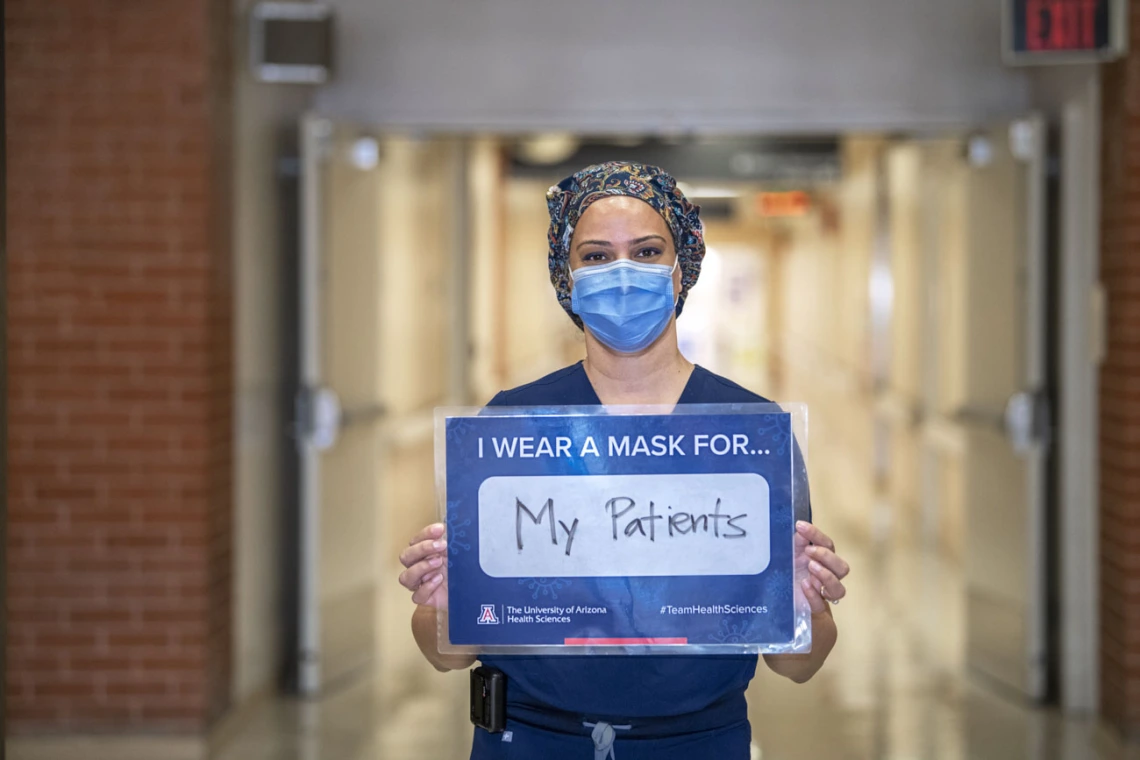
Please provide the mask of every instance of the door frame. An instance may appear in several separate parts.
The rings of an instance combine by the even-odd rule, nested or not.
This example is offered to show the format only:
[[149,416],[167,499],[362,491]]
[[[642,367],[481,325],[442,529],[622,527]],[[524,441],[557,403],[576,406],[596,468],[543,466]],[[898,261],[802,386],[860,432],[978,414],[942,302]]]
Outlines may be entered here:
[[[331,187],[325,173],[329,162],[342,148],[337,141],[343,127],[366,135],[372,131],[349,119],[335,119],[311,110],[302,116],[299,123],[298,243],[297,262],[296,364],[297,382],[292,425],[296,446],[297,475],[296,580],[296,605],[290,623],[295,626],[293,657],[297,693],[313,698],[329,687],[328,680],[338,675],[329,663],[331,642],[322,640],[329,632],[322,596],[322,573],[330,557],[322,555],[323,479],[322,470],[344,427],[386,415],[382,404],[341,409],[337,394],[325,386],[337,383],[326,363],[329,335],[323,333],[330,300],[324,291],[328,270],[328,200]],[[445,294],[456,307],[451,314],[447,356],[445,403],[464,404],[470,395],[470,288],[467,281],[471,269],[465,240],[470,224],[468,160],[473,133],[457,133],[447,170],[453,205],[450,218],[455,232],[445,245],[449,267]],[[381,435],[393,436],[397,420],[387,419]]]
[[332,131],[332,121],[309,112],[302,117],[300,128],[300,221],[298,279],[299,310],[297,315],[299,384],[294,414],[298,460],[298,528],[297,689],[300,694],[308,696],[316,694],[321,686],[319,592],[320,532],[320,450],[310,434],[309,403],[321,385],[320,300],[322,222],[321,193],[321,160]]
[[[1104,352],[1104,300],[1099,284],[1100,204],[1100,81],[1095,68],[1079,87],[1071,88],[1057,110],[1060,130],[1060,218],[1058,307],[1061,314],[1059,333],[1050,336],[1059,355],[1059,373],[1055,460],[1060,482],[1059,514],[1060,608],[1061,706],[1068,711],[1095,713],[1099,708],[1099,583],[1098,368]],[[317,133],[330,120],[318,113],[309,113],[301,121],[300,244],[300,288],[302,300],[314,296],[305,283],[319,276],[320,209],[318,193],[305,179],[319,163]],[[305,570],[319,561],[315,516],[305,509],[306,494],[316,494],[315,467],[303,455],[301,473],[299,607],[316,599],[315,575]],[[319,682],[319,668],[307,658],[319,645],[317,629],[298,620],[298,653],[301,659],[298,686]],[[300,359],[301,392],[319,382],[316,368],[302,355]],[[314,346],[318,326],[298,313],[299,339]],[[478,130],[441,130],[458,136],[475,137]]]
[[1059,107],[1060,149],[1060,224],[1058,246],[1058,333],[1054,336],[1058,353],[1057,417],[1055,458],[1059,485],[1058,512],[1060,579],[1060,652],[1061,707],[1066,711],[1093,714],[1099,711],[1100,694],[1099,445],[1099,367],[1105,352],[1105,303],[1099,280],[1100,234],[1101,90],[1098,70],[1092,67],[1076,86],[1070,88]]

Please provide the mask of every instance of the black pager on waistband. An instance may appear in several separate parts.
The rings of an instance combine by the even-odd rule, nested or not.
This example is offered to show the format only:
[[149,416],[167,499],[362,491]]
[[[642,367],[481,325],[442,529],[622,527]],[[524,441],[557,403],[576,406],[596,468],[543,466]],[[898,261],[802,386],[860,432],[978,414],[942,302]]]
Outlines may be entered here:
[[499,733],[505,731],[506,721],[506,675],[501,671],[493,667],[481,666],[470,671],[470,719],[473,724],[492,733]]

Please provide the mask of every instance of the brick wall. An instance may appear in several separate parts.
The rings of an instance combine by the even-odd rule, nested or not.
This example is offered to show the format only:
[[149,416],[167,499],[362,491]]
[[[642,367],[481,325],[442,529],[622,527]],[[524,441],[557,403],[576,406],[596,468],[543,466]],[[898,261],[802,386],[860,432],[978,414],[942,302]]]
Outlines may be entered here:
[[1127,59],[1105,67],[1103,81],[1102,239],[1101,276],[1107,291],[1108,312],[1107,357],[1101,368],[1100,407],[1100,479],[1102,600],[1101,699],[1103,715],[1127,735],[1140,741],[1140,2],[1133,0],[1131,7],[1131,52]]
[[233,360],[234,332],[233,300],[234,296],[232,164],[233,136],[233,40],[231,0],[208,0],[209,19],[210,103],[209,129],[213,139],[210,161],[211,268],[212,288],[208,302],[210,361],[209,471],[211,488],[208,503],[210,531],[210,612],[208,638],[208,721],[212,722],[222,714],[228,705],[231,691],[233,559],[233,411],[235,368]]
[[231,262],[228,208],[230,116],[229,3],[224,0],[6,0],[9,363],[8,712],[11,731],[200,731],[225,708],[230,681],[231,405]]

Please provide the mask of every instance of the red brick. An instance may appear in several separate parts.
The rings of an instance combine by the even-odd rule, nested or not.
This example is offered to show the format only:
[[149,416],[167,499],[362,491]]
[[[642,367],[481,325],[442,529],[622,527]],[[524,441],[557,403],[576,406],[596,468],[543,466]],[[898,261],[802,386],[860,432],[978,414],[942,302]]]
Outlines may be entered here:
[[107,644],[112,650],[121,649],[130,649],[136,647],[166,647],[170,645],[174,634],[161,628],[154,628],[150,632],[142,633],[113,633],[107,635]]
[[48,728],[66,725],[67,706],[54,706],[43,704],[34,699],[12,699],[12,705],[8,709],[8,719],[19,725],[25,726],[27,730],[33,730],[40,727]]
[[13,0],[5,4],[8,149],[9,508],[9,728],[13,731],[201,731],[225,706],[229,669],[229,519],[217,516],[229,509],[232,386],[229,185],[231,7],[220,0],[161,0],[140,4]]
[[111,697],[120,696],[136,696],[153,697],[170,693],[172,690],[166,683],[158,681],[119,682],[110,681],[105,684],[105,693]]
[[55,697],[69,698],[74,697],[81,697],[93,693],[95,686],[95,682],[93,678],[53,681],[41,683],[36,683],[33,688],[33,692],[37,698],[48,699]]
[[1107,291],[1107,355],[1101,369],[1100,396],[1100,484],[1102,580],[1101,585],[1101,703],[1103,715],[1126,735],[1140,737],[1140,609],[1140,585],[1135,580],[1140,547],[1140,419],[1140,260],[1135,250],[1140,237],[1140,178],[1140,67],[1140,24],[1137,19],[1140,3],[1133,2],[1131,52],[1126,60],[1106,66],[1103,71],[1103,147],[1102,164],[1101,277]]
[[195,681],[203,679],[202,670],[203,662],[199,658],[171,655],[166,656],[141,656],[138,663],[144,672],[157,671],[163,671],[170,674],[182,677],[193,675]]
[[83,672],[107,671],[123,673],[130,672],[134,664],[131,658],[120,656],[80,656],[69,657],[69,665],[72,670]]
[[131,610],[113,607],[106,607],[99,609],[87,609],[71,610],[67,616],[68,620],[72,625],[81,627],[97,625],[106,630],[110,627],[103,624],[128,623],[135,617]]

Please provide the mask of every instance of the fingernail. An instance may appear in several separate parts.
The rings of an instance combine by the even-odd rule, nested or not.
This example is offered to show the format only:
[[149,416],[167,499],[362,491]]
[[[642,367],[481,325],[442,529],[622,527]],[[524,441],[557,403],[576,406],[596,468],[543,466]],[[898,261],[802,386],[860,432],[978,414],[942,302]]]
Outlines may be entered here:
[[804,578],[801,582],[802,587],[806,591],[811,589],[811,585],[808,579]]
[[431,583],[434,585],[434,584],[438,584],[442,579],[442,575],[438,575],[432,579]]
[[445,545],[445,542],[441,540],[437,540],[433,542],[433,548],[437,550],[443,549]]
[[805,552],[813,556],[815,555],[818,550],[815,545],[810,545],[805,548]]
[[813,560],[809,564],[809,568],[814,572],[818,572],[822,570],[822,566],[817,562]]
[[442,559],[438,557],[433,557],[430,562],[431,566],[437,567],[441,565]]
[[796,526],[796,530],[800,532],[807,532],[809,525],[806,521],[797,521]]

